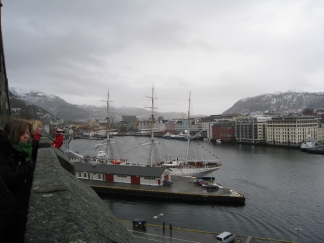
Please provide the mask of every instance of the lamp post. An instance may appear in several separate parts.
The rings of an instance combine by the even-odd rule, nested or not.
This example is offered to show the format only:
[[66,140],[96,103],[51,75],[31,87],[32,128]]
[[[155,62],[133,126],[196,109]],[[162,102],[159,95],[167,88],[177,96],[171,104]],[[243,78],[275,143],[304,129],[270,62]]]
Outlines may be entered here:
[[159,234],[159,218],[163,216],[163,213],[162,213],[158,215],[153,217],[154,219],[158,219],[158,236]]
[[297,238],[298,236],[297,241],[299,243],[299,231],[303,230],[301,229],[299,223],[297,228],[294,229],[298,232]]

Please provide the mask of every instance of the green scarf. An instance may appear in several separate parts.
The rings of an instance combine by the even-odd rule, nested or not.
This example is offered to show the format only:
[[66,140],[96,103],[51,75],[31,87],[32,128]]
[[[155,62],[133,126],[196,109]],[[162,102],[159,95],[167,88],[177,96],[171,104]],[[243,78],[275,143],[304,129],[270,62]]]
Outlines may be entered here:
[[30,142],[26,143],[21,143],[20,141],[18,144],[14,145],[14,147],[16,150],[25,154],[25,159],[26,163],[28,163],[32,162],[32,144]]

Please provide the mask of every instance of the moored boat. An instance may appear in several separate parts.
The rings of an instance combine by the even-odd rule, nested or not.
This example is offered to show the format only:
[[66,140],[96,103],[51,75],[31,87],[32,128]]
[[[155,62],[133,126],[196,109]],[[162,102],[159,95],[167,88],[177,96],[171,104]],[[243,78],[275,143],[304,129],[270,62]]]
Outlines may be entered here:
[[186,139],[187,143],[185,160],[179,159],[180,158],[173,159],[156,164],[155,166],[164,166],[170,169],[172,175],[177,176],[195,176],[204,173],[215,171],[219,169],[221,165],[220,159],[213,161],[208,161],[191,157],[189,156],[189,152],[191,144],[191,140],[201,133],[199,133],[194,136],[189,136],[190,132],[190,94],[189,98],[188,121],[188,127],[186,133],[182,137]]
[[162,162],[155,166],[157,166],[166,167],[171,170],[171,174],[174,176],[195,176],[201,174],[218,170],[222,164],[218,161],[187,161],[189,162],[182,161],[178,161],[172,160],[174,161],[166,162]]
[[[205,173],[215,171],[219,169],[221,165],[221,161],[215,156],[218,160],[208,160],[196,159],[189,155],[189,150],[191,139],[193,139],[197,136],[187,137],[186,133],[184,135],[187,139],[187,146],[185,160],[173,159],[166,161],[159,160],[155,158],[156,146],[161,142],[154,138],[154,133],[152,128],[151,131],[151,137],[150,142],[143,144],[138,145],[138,147],[146,145],[150,145],[149,162],[132,162],[122,158],[122,156],[116,158],[111,147],[111,141],[109,137],[109,132],[107,132],[107,137],[103,143],[99,144],[93,146],[105,146],[106,150],[99,150],[96,156],[85,156],[85,161],[89,163],[102,164],[111,164],[123,166],[161,167],[165,167],[171,170],[170,175],[181,176],[194,176]],[[152,91],[152,124],[154,123],[153,106],[153,88]],[[189,104],[188,119],[190,119],[189,115],[190,113],[190,96],[189,99]],[[190,134],[190,127],[188,127],[187,134]],[[106,130],[109,131],[109,125]],[[108,101],[106,106],[108,107]]]
[[309,135],[307,139],[303,141],[302,142],[300,146],[300,150],[302,151],[306,151],[312,149],[316,149],[324,147],[324,141],[318,141],[314,139],[312,139],[310,135]]
[[180,133],[176,135],[175,135],[174,139],[180,140],[183,141],[187,141],[188,139],[188,135],[181,132],[182,133]]
[[168,132],[163,135],[162,136],[163,139],[175,139],[176,135],[172,134]]

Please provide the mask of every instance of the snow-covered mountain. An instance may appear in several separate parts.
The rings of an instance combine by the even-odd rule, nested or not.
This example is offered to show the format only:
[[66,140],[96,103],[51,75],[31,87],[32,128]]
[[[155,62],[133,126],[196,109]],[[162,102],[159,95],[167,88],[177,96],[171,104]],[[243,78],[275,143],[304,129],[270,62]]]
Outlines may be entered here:
[[[59,118],[69,121],[88,121],[91,119],[96,119],[103,120],[107,117],[106,110],[105,106],[100,107],[88,105],[77,105],[69,103],[57,96],[52,94],[46,94],[42,92],[36,91],[28,91],[20,89],[14,88],[10,88],[10,92],[14,94],[15,96],[29,104],[35,105],[40,107],[46,110],[50,113]],[[133,115],[140,119],[146,119],[150,117],[151,111],[143,108],[125,107],[118,108],[110,107],[110,117],[113,122],[117,122],[122,120],[122,116],[126,116]],[[184,113],[165,112],[156,114],[158,116],[162,116],[166,119],[170,119],[182,117],[186,117]]]
[[238,101],[230,108],[222,114],[237,113],[245,114],[253,112],[259,112],[261,113],[273,111],[280,112],[296,112],[301,111],[306,108],[316,109],[320,108],[324,108],[324,93],[322,92],[313,93],[299,92],[279,92],[281,93],[267,94],[263,94],[258,96],[242,99]]
[[[262,113],[274,111],[277,112],[296,112],[301,111],[306,108],[316,109],[320,108],[324,108],[324,93],[322,92],[315,93],[295,92],[282,92],[284,93],[265,94],[253,97],[242,99],[238,101],[230,108],[222,114],[237,113],[243,114],[252,113]],[[91,119],[95,119],[104,120],[106,116],[106,107],[102,106],[102,107],[83,105],[77,105],[71,104],[62,99],[58,96],[37,91],[25,91],[14,88],[10,88],[10,91],[17,97],[28,104],[37,106],[47,111],[57,117],[69,121],[88,121]],[[140,120],[149,118],[152,112],[148,109],[129,107],[122,107],[120,108],[110,107],[110,117],[114,123],[122,120],[122,116],[127,116],[134,115]],[[163,113],[157,113],[156,116],[162,116],[166,119],[176,119],[186,117],[186,113],[172,112],[165,112]]]

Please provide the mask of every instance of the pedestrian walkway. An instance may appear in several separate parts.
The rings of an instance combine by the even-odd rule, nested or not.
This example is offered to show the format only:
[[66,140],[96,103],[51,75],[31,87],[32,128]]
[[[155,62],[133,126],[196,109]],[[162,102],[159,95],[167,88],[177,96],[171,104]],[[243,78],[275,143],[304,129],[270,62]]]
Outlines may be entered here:
[[[209,243],[216,242],[216,235],[222,232],[210,232],[188,229],[176,227],[174,225],[170,226],[166,224],[164,230],[162,225],[159,226],[155,224],[146,224],[146,231],[137,228],[133,228],[131,221],[123,220],[119,220],[139,243],[157,242],[168,243]],[[278,240],[267,238],[257,238],[250,236],[240,236],[236,235],[234,242],[237,243],[293,243],[295,242],[290,241],[282,240]]]

